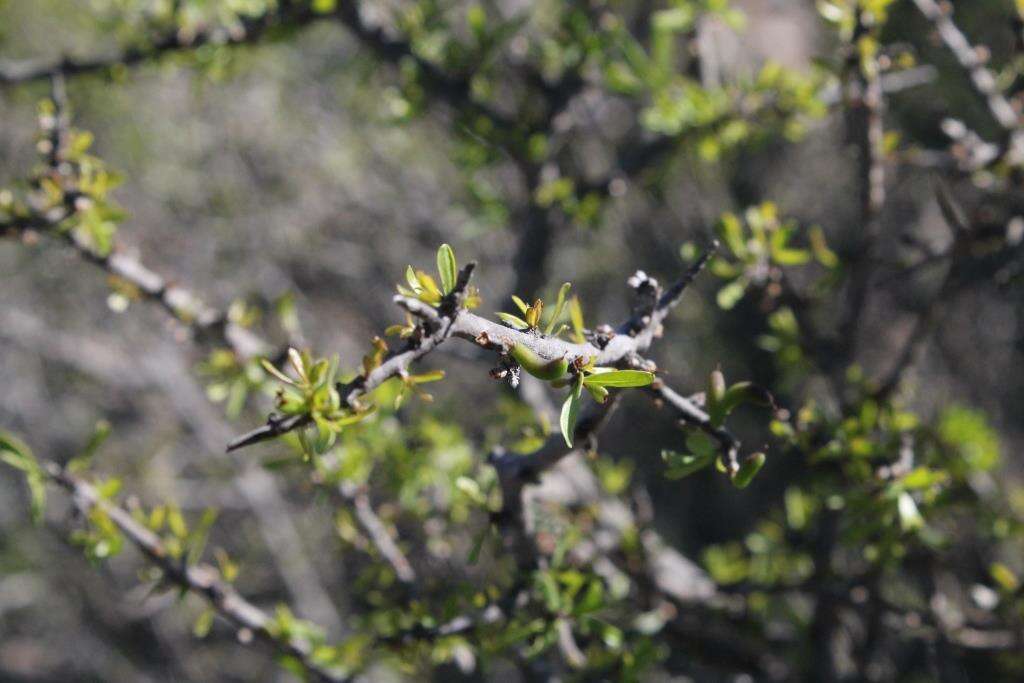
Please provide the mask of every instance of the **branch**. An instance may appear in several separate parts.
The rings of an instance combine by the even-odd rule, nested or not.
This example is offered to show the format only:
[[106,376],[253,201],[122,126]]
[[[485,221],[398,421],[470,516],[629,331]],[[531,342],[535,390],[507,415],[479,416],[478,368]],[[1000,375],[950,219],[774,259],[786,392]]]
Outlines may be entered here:
[[285,26],[306,26],[323,17],[313,12],[309,3],[296,3],[287,1],[277,3],[277,9],[255,17],[239,17],[240,29],[230,30],[224,27],[202,27],[192,35],[181,31],[169,31],[149,45],[139,48],[130,48],[112,55],[78,59],[65,57],[58,61],[28,61],[0,64],[0,85],[15,85],[50,79],[56,75],[68,76],[104,72],[116,66],[132,66],[157,59],[164,55],[198,48],[207,45],[238,45],[255,43],[265,36],[271,28]]
[[874,255],[882,227],[880,215],[886,199],[884,135],[884,120],[885,102],[879,72],[881,67],[874,56],[864,65],[857,46],[861,36],[877,34],[877,27],[866,22],[866,11],[858,6],[856,28],[847,48],[849,52],[846,62],[847,73],[852,75],[852,88],[848,98],[851,129],[858,145],[858,156],[862,237],[851,265],[845,311],[839,325],[839,338],[848,341],[847,358],[854,359],[857,349],[857,332],[868,301]]
[[[661,323],[678,301],[686,287],[707,262],[710,253],[705,255],[659,298],[649,315],[623,323],[620,329],[631,329],[640,326],[635,335],[610,333],[610,339],[599,342],[574,343],[536,333],[519,331],[492,321],[453,305],[464,293],[475,264],[470,264],[460,272],[457,286],[449,299],[436,309],[416,299],[399,295],[394,297],[394,302],[421,320],[420,334],[412,338],[404,349],[394,352],[369,373],[338,389],[343,402],[357,407],[359,398],[371,392],[389,379],[403,375],[413,363],[424,357],[448,338],[457,337],[471,342],[483,348],[505,353],[517,344],[527,347],[544,360],[575,359],[589,359],[599,366],[631,366],[639,362],[639,356],[647,350],[660,329]],[[226,449],[230,451],[271,439],[309,424],[309,418],[303,415],[284,418],[271,414],[266,424],[231,440]]]
[[952,6],[948,3],[940,3],[935,0],[913,0],[919,11],[931,22],[942,41],[969,75],[971,83],[976,92],[986,101],[989,111],[997,123],[1006,131],[1012,133],[1020,129],[1020,116],[999,88],[995,78],[984,65],[986,60],[979,49],[971,44],[951,18]]
[[24,235],[30,231],[37,231],[63,239],[84,260],[133,286],[145,299],[161,306],[168,314],[193,332],[197,338],[212,340],[231,349],[240,360],[276,354],[273,346],[248,329],[229,320],[225,313],[208,305],[185,287],[171,282],[150,269],[115,243],[108,253],[99,250],[73,228],[68,229],[65,222],[75,217],[80,208],[77,182],[65,160],[70,126],[62,71],[51,74],[51,96],[55,109],[54,116],[42,123],[49,145],[46,157],[49,172],[65,186],[63,202],[48,210],[31,204],[26,215],[17,215],[0,223],[0,230],[7,229]]
[[164,578],[185,590],[200,596],[222,617],[240,629],[246,629],[276,650],[280,654],[294,657],[316,680],[333,682],[348,681],[347,677],[314,661],[314,645],[301,637],[285,638],[275,632],[272,618],[239,594],[232,585],[220,579],[218,570],[206,564],[188,566],[170,555],[159,537],[124,509],[103,499],[92,485],[70,474],[54,463],[48,462],[43,465],[47,477],[70,493],[77,508],[86,517],[94,508],[102,511],[151,563],[162,571]]
[[416,582],[416,574],[410,562],[394,540],[390,533],[373,508],[368,495],[364,488],[343,484],[338,489],[342,497],[352,504],[356,518],[368,535],[370,540],[394,571],[398,580],[408,585]]

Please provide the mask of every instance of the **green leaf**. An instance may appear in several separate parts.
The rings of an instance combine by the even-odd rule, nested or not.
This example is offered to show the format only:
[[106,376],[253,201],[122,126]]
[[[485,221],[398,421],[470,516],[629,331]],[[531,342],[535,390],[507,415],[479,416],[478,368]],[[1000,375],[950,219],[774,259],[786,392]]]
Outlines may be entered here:
[[714,459],[714,453],[681,453],[669,450],[662,450],[662,458],[668,468],[665,475],[669,479],[680,479],[697,472],[711,464]]
[[97,451],[105,442],[111,433],[111,426],[109,422],[105,420],[100,420],[96,424],[92,435],[83,452],[68,463],[67,469],[72,472],[77,472],[87,467]]
[[764,453],[757,452],[753,454],[743,461],[731,482],[738,488],[742,489],[747,487],[766,462],[766,457]]
[[916,468],[907,474],[900,482],[906,490],[920,490],[929,488],[936,485],[944,483],[949,477],[948,472],[933,469],[923,466]]
[[811,253],[803,249],[777,248],[773,248],[772,253],[773,260],[778,264],[784,266],[793,266],[805,264],[811,260]]
[[544,333],[550,335],[562,313],[566,302],[566,297],[572,285],[566,281],[560,288],[558,292],[554,309],[549,319]]
[[45,506],[46,491],[45,486],[46,476],[28,446],[18,438],[7,432],[0,430],[0,461],[24,472],[30,496],[30,508],[33,521],[38,523],[41,519]]
[[496,314],[501,320],[517,330],[527,329],[529,326],[527,322],[516,316],[505,312],[497,312]]
[[440,300],[442,294],[435,281],[430,275],[418,269],[415,273],[416,278],[421,288],[420,297],[429,303],[435,303]]
[[714,456],[716,450],[716,446],[714,442],[708,435],[703,432],[696,431],[690,434],[686,439],[686,445],[689,450],[697,455],[710,457]]
[[570,320],[572,325],[574,341],[581,343],[585,343],[584,328],[584,324],[581,305],[578,296],[573,296],[569,302],[569,306]]
[[603,404],[607,398],[609,394],[608,390],[605,387],[584,382],[584,386],[594,399],[597,402]]
[[725,213],[721,218],[719,222],[718,229],[719,235],[735,256],[742,260],[747,256],[747,250],[743,234],[742,226],[738,217],[734,214],[730,213]]
[[454,253],[449,244],[445,243],[438,249],[437,256],[437,265],[442,287],[442,292],[446,295],[451,293],[455,288],[457,273],[457,266]]
[[709,410],[712,425],[719,426],[729,416],[734,409],[743,403],[751,403],[761,406],[774,406],[774,398],[766,389],[748,381],[736,383],[729,387],[720,400],[713,405],[713,410]]
[[197,618],[193,626],[193,635],[201,639],[208,635],[212,626],[216,612],[212,609],[205,609]]
[[560,426],[563,437],[568,446],[572,448],[573,442],[573,436],[577,421],[583,384],[583,376],[578,374],[576,382],[562,407],[560,417]]
[[819,226],[814,226],[809,233],[809,237],[813,253],[815,257],[821,265],[827,268],[834,268],[839,265],[839,261],[838,257],[827,245],[823,231]]
[[405,274],[406,280],[410,288],[414,294],[418,294],[423,290],[418,279],[415,271],[411,265],[408,265]]
[[0,431],[0,460],[15,468],[26,472],[37,467],[29,449],[26,444],[16,437],[4,431]]
[[1016,591],[1020,584],[1018,578],[1012,570],[1004,564],[1000,562],[995,562],[989,567],[990,574],[1003,590],[1010,592]]
[[530,307],[526,302],[516,295],[513,294],[511,298],[523,315],[526,315]]
[[642,387],[650,385],[654,377],[653,373],[636,370],[610,370],[602,372],[596,372],[585,377],[583,381],[585,385],[620,388]]
[[716,300],[720,308],[724,310],[731,310],[742,298],[746,290],[747,284],[745,280],[735,280],[722,287],[718,292],[716,296]]
[[187,556],[189,564],[195,564],[199,562],[206,547],[210,531],[218,516],[218,511],[213,508],[206,508],[199,522],[194,530],[189,534],[189,548]]
[[479,505],[486,505],[486,497],[477,481],[467,476],[459,476],[455,482],[455,487],[462,493],[475,503]]
[[297,386],[296,382],[281,371],[266,359],[260,359],[260,363],[265,372],[283,383],[293,386]]

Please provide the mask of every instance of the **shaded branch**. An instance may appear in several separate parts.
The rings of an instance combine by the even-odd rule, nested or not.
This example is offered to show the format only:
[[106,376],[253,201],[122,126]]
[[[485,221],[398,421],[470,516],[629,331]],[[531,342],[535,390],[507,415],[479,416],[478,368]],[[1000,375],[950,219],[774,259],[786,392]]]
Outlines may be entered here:
[[919,11],[931,22],[940,38],[959,63],[968,73],[973,88],[985,101],[994,120],[1007,132],[1016,132],[1020,126],[1020,117],[1012,105],[1001,91],[994,76],[985,66],[985,61],[980,50],[972,45],[951,18],[952,5],[931,0],[912,0]]

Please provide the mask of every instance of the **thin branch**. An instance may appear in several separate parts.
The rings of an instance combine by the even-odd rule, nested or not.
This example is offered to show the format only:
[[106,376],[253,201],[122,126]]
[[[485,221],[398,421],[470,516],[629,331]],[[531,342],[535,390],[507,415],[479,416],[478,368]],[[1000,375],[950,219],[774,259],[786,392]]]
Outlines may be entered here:
[[242,597],[232,585],[220,579],[218,570],[208,565],[187,565],[170,555],[159,537],[124,509],[103,499],[92,485],[70,474],[54,463],[48,462],[43,465],[47,477],[72,495],[75,505],[84,516],[96,509],[102,511],[151,563],[162,571],[164,579],[203,598],[222,617],[240,629],[246,629],[280,653],[295,658],[317,680],[334,682],[347,681],[347,677],[316,662],[313,656],[314,646],[309,641],[297,636],[286,638],[275,632],[272,617]]

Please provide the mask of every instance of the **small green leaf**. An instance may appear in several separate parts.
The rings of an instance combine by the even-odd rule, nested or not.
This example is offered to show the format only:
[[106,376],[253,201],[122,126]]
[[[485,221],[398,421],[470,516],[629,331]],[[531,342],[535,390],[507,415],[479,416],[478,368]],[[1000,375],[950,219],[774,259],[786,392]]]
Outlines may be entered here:
[[571,448],[573,444],[573,437],[577,421],[583,384],[583,379],[582,375],[578,375],[575,383],[570,393],[562,407],[560,417],[560,426],[563,437],[567,445]]
[[573,296],[569,302],[569,309],[570,319],[573,331],[573,338],[576,343],[585,343],[584,328],[585,330],[581,306],[578,296]]
[[455,256],[451,247],[447,243],[441,245],[437,253],[437,266],[441,281],[442,291],[445,295],[450,294],[455,288],[457,273],[457,266]]
[[407,379],[408,382],[412,384],[421,384],[443,380],[445,376],[445,371],[439,369],[415,375],[410,375]]
[[811,253],[803,249],[779,248],[772,249],[772,257],[775,262],[782,266],[793,266],[805,264],[811,260]]
[[744,280],[735,280],[722,287],[718,292],[716,296],[716,300],[720,308],[724,310],[731,310],[742,298],[746,290],[747,284]]
[[421,296],[429,302],[434,303],[440,300],[442,294],[435,281],[430,275],[418,269],[415,274],[417,280],[422,289]]
[[461,476],[456,479],[455,484],[456,488],[475,503],[482,505],[486,505],[486,498],[478,482],[470,477],[465,476]]
[[596,372],[586,376],[583,381],[585,385],[620,388],[627,388],[649,386],[652,382],[654,377],[653,373],[637,370],[608,370],[610,371]]
[[512,299],[523,315],[526,315],[530,307],[526,302],[516,295],[512,295]]
[[834,268],[839,265],[839,261],[838,257],[827,245],[823,230],[818,226],[814,226],[809,233],[809,237],[813,253],[815,257],[821,265],[829,269]]
[[418,294],[423,290],[416,275],[415,271],[411,265],[408,265],[405,274],[406,280],[410,288],[414,294]]
[[662,458],[668,467],[665,476],[671,479],[681,479],[705,468],[714,460],[714,453],[699,454],[701,453],[681,453],[669,450],[662,450]]
[[28,472],[37,466],[26,444],[16,437],[6,432],[0,431],[0,460],[13,467],[22,471]]
[[550,335],[559,319],[565,306],[567,294],[571,287],[571,283],[565,282],[560,288],[558,292],[554,309],[549,319],[544,333]]
[[689,450],[698,455],[710,457],[714,456],[716,449],[715,444],[709,436],[703,432],[695,431],[686,438],[686,445]]
[[761,406],[774,406],[774,398],[765,388],[748,381],[736,383],[729,387],[722,397],[721,401],[716,403],[713,409],[709,411],[712,424],[719,427],[736,407],[744,403],[750,403]]
[[916,468],[907,474],[900,482],[906,490],[922,490],[945,482],[949,477],[949,473],[941,470],[935,470],[924,466]]
[[766,457],[764,453],[757,452],[753,454],[743,461],[732,480],[733,484],[738,488],[742,489],[747,487],[766,462]]
[[747,256],[747,250],[743,234],[742,226],[738,217],[734,214],[730,213],[722,214],[718,227],[719,235],[735,256],[742,260]]
[[215,613],[214,609],[207,609],[202,612],[196,620],[193,626],[193,635],[201,639],[206,637],[209,633],[213,624]]
[[0,461],[24,472],[30,496],[30,507],[33,521],[37,522],[41,520],[45,505],[46,492],[45,487],[46,476],[28,446],[19,439],[8,433],[0,430]]
[[1019,580],[1013,571],[1006,565],[1000,562],[995,562],[989,567],[990,574],[1003,590],[1010,592],[1016,591],[1020,584]]
[[597,403],[604,403],[609,394],[608,390],[604,387],[599,385],[589,384],[585,380],[584,386]]
[[505,312],[497,312],[496,314],[503,322],[518,330],[527,329],[529,326],[527,322],[516,316]]
[[260,359],[260,363],[265,372],[282,382],[292,386],[297,386],[296,382],[278,369],[266,359]]

